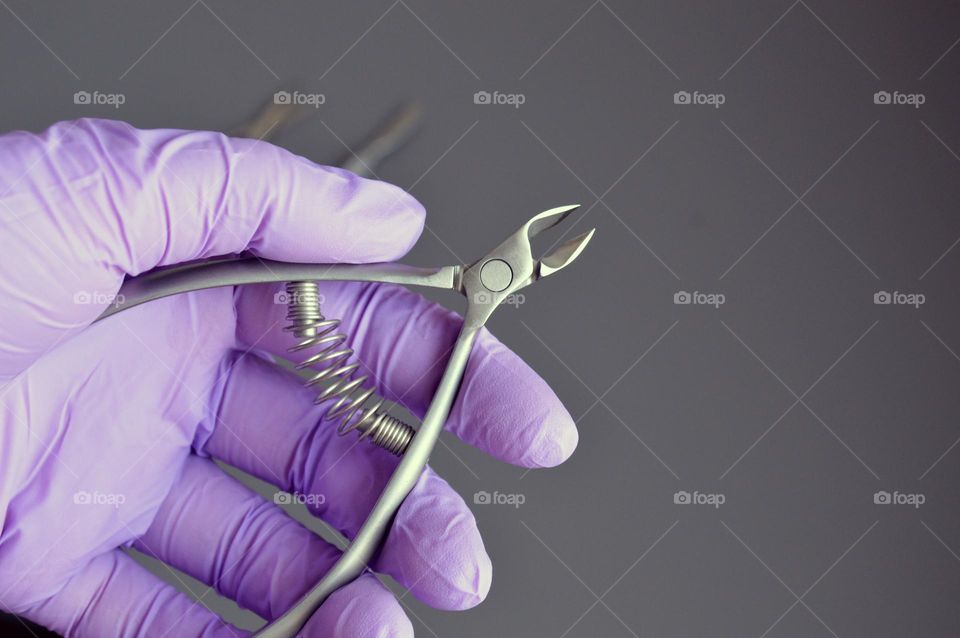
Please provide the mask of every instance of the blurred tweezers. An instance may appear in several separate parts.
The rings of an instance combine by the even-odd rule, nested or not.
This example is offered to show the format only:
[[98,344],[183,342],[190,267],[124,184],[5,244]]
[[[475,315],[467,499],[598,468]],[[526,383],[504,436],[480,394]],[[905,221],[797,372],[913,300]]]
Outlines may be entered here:
[[[422,118],[423,110],[421,104],[415,100],[401,104],[367,137],[358,150],[348,149],[348,154],[337,164],[341,167],[364,177],[375,176],[376,167],[385,159],[397,151],[413,136]],[[253,118],[229,131],[230,135],[261,140],[269,140],[275,137],[279,131],[305,118],[313,107],[288,103],[278,104],[271,99]]]

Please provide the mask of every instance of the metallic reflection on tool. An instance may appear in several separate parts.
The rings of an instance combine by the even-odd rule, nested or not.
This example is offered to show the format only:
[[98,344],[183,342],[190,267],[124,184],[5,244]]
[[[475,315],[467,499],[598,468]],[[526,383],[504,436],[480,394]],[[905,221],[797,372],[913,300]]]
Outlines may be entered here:
[[[176,294],[215,287],[270,282],[303,282],[339,280],[370,281],[437,288],[459,292],[468,298],[465,318],[437,390],[418,430],[405,432],[379,431],[372,425],[366,433],[362,426],[352,427],[366,418],[362,406],[347,422],[346,430],[356,429],[375,441],[382,434],[388,444],[384,446],[403,457],[354,540],[319,583],[279,618],[255,634],[255,638],[293,638],[330,594],[361,575],[377,552],[400,505],[419,479],[457,396],[470,353],[478,333],[497,306],[511,294],[567,266],[576,259],[593,236],[594,229],[564,243],[542,259],[534,259],[530,239],[565,219],[578,205],[557,207],[537,214],[484,257],[470,264],[428,269],[392,263],[368,264],[299,264],[261,260],[256,258],[215,260],[184,268],[160,269],[126,280],[119,291],[122,301],[104,312],[101,319],[146,302]],[[290,310],[292,331],[301,334],[304,340],[323,340],[328,334],[315,297]],[[333,380],[334,385],[351,375],[347,374]],[[364,393],[361,382],[353,388]]]

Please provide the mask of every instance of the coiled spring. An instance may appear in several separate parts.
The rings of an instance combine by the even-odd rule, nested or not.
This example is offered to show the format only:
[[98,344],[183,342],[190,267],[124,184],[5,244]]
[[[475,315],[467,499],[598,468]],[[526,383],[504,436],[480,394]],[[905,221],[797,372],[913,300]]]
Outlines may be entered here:
[[329,420],[340,420],[337,429],[340,436],[356,430],[361,439],[367,438],[375,444],[399,456],[404,453],[415,433],[411,426],[381,410],[385,400],[375,394],[373,389],[364,386],[368,376],[355,374],[360,364],[349,360],[354,352],[345,344],[347,336],[337,331],[341,321],[324,318],[320,309],[320,298],[316,282],[299,281],[286,283],[288,325],[284,328],[300,340],[288,351],[296,352],[317,347],[316,352],[297,365],[298,369],[311,369],[311,374],[305,384],[307,387],[327,383],[314,401],[318,404],[333,401],[326,415]]

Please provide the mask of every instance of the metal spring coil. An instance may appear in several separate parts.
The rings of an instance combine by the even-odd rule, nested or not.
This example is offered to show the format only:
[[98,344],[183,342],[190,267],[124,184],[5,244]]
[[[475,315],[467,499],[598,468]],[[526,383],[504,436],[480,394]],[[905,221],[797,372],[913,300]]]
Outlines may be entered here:
[[367,438],[375,444],[398,456],[403,455],[416,432],[411,426],[381,410],[384,400],[375,394],[373,389],[363,387],[368,378],[365,374],[354,376],[360,364],[349,360],[355,351],[345,345],[346,336],[337,331],[341,321],[326,319],[320,311],[320,298],[316,282],[299,281],[286,283],[287,320],[291,322],[284,329],[293,333],[300,340],[288,351],[296,352],[317,347],[317,351],[297,365],[297,369],[311,369],[312,373],[304,385],[308,387],[328,383],[315,400],[316,404],[333,401],[326,415],[329,420],[341,419],[337,429],[341,436],[357,430],[361,439]]

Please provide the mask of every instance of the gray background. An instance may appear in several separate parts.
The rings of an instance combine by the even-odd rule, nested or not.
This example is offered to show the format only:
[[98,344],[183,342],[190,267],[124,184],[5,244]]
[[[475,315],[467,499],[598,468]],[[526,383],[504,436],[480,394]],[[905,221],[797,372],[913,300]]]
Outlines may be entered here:
[[[478,490],[525,495],[523,507],[473,505],[494,564],[494,585],[485,604],[465,613],[436,612],[406,596],[419,635],[442,636],[951,636],[960,632],[960,519],[957,508],[960,473],[960,309],[956,287],[960,229],[959,9],[943,3],[715,2],[476,2],[450,6],[413,0],[355,3],[135,2],[4,2],[0,2],[0,128],[41,130],[54,121],[86,115],[121,118],[141,127],[227,128],[251,115],[275,89],[294,85],[326,95],[326,105],[276,141],[322,162],[337,158],[400,100],[419,96],[428,110],[425,125],[411,145],[377,171],[382,178],[412,189],[429,211],[429,228],[408,261],[426,265],[469,261],[534,212],[576,200],[585,204],[579,228],[598,227],[594,242],[573,268],[528,290],[525,305],[500,309],[490,327],[549,380],[580,424],[580,448],[567,465],[535,473],[504,466],[448,438],[432,462],[469,502]],[[121,109],[74,105],[75,90],[124,93]],[[723,293],[722,307],[673,304],[678,290]],[[522,107],[473,104],[477,90],[524,94]],[[925,294],[922,307],[873,304],[880,290]],[[677,490],[724,494],[722,507],[674,504]],[[924,94],[921,108],[873,103],[879,90]],[[722,107],[674,104],[679,90],[724,94]],[[920,508],[873,503],[878,490],[925,495]],[[210,594],[203,602],[225,610]]]

